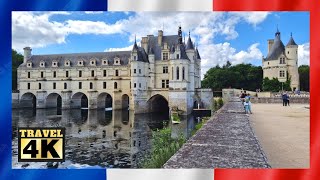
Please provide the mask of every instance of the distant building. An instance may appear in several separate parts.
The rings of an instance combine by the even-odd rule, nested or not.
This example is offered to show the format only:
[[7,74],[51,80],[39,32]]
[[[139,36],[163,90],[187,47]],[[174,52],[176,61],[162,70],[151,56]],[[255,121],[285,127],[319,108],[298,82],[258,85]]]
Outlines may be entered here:
[[278,78],[280,82],[284,82],[288,79],[292,80],[290,85],[292,90],[300,89],[299,77],[298,68],[298,46],[291,35],[290,40],[285,47],[281,39],[281,34],[278,29],[275,34],[275,38],[268,40],[268,54],[265,59],[263,56],[262,62],[263,74],[263,78],[267,77],[270,79],[274,78]]
[[[58,97],[62,102],[62,108],[78,108],[82,106],[84,96],[88,103],[88,108],[92,109],[110,107],[114,109],[120,109],[129,107],[137,113],[156,111],[165,107],[177,107],[182,110],[187,114],[191,113],[194,104],[199,104],[203,93],[207,92],[212,95],[211,90],[201,90],[201,58],[198,50],[192,42],[189,31],[189,36],[187,42],[183,42],[181,26],[179,27],[177,35],[172,35],[164,36],[162,30],[158,30],[158,36],[150,35],[142,38],[140,47],[134,42],[132,51],[63,54],[41,55],[31,55],[31,47],[24,48],[24,62],[18,69],[18,84],[20,107],[33,106],[40,108],[56,107]],[[210,106],[211,99],[207,99],[208,102],[201,102]],[[211,96],[205,96],[206,99]]]

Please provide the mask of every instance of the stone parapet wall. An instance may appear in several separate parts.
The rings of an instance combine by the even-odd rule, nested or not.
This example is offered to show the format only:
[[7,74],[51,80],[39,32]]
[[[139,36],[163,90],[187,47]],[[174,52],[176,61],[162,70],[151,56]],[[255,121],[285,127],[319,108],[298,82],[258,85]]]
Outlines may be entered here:
[[[252,103],[282,103],[282,98],[280,97],[268,97],[270,98],[264,97],[252,97],[251,100]],[[311,103],[310,102],[310,98],[308,97],[291,97],[290,99],[290,103],[307,104]]]

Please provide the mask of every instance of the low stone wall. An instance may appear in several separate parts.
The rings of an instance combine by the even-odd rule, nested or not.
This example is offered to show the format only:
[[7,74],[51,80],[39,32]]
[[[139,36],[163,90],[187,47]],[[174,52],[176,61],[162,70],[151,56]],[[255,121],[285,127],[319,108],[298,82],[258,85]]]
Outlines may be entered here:
[[177,153],[168,160],[163,168],[243,168],[270,168],[265,155],[253,131],[249,121],[249,117],[244,113],[244,109],[242,104],[238,98],[232,98],[205,124],[203,126],[194,136],[189,139]]
[[[268,97],[270,98],[264,97],[252,97],[251,100],[252,103],[282,103],[282,98],[278,97]],[[290,103],[296,104],[294,103],[301,104],[309,104],[310,102],[310,98],[306,97],[291,97],[290,99]]]

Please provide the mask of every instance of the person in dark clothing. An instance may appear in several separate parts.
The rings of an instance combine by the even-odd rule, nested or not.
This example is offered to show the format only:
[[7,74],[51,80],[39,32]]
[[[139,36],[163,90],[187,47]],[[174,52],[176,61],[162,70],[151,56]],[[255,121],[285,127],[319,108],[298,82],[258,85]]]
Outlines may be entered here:
[[285,93],[282,94],[283,106],[287,106],[286,95]]
[[290,98],[288,94],[286,92],[286,101],[288,106],[290,106]]

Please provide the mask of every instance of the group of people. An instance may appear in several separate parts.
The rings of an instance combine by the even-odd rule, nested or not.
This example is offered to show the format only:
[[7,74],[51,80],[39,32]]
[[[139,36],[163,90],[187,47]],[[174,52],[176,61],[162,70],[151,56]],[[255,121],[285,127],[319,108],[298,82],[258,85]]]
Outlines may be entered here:
[[290,106],[290,100],[289,95],[285,92],[282,93],[283,106]]
[[249,93],[247,95],[246,91],[244,91],[242,92],[241,90],[241,94],[239,98],[241,99],[241,100],[244,106],[245,112],[246,114],[250,114],[248,113],[252,114],[251,107],[251,97]]

